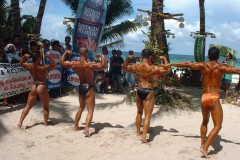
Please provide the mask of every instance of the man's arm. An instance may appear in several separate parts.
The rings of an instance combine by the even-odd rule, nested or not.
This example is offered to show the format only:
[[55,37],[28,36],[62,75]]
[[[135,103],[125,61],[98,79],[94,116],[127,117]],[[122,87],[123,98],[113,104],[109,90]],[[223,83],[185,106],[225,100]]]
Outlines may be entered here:
[[160,56],[160,60],[163,60],[164,64],[165,65],[156,66],[158,67],[154,66],[153,65],[153,69],[152,67],[154,73],[158,73],[162,75],[165,75],[171,72],[171,67],[166,57],[164,56]]
[[72,51],[68,50],[66,50],[60,59],[60,63],[63,67],[72,68],[75,66],[75,62],[67,60],[66,61],[66,57],[71,55],[72,53]]
[[97,55],[96,53],[96,58],[102,57],[101,58],[100,62],[91,62],[92,69],[97,70],[102,70],[108,67],[108,65],[106,59],[105,60],[104,55],[102,55],[98,53]]
[[178,63],[172,63],[169,65],[174,66],[180,68],[184,68],[185,67],[195,70],[200,70],[204,68],[204,63],[202,62],[197,63],[185,62],[182,62]]
[[57,64],[53,57],[49,54],[46,54],[44,57],[45,59],[49,59],[50,63],[51,64],[46,64],[42,66],[41,65],[42,70],[48,70],[49,71],[55,69],[57,66]]
[[30,58],[30,55],[28,54],[24,54],[26,55],[22,56],[19,62],[22,67],[28,70],[30,70],[32,68],[33,64],[31,63],[26,62],[26,60]]
[[225,65],[221,65],[221,67],[220,68],[223,73],[232,74],[240,74],[240,68],[233,68]]

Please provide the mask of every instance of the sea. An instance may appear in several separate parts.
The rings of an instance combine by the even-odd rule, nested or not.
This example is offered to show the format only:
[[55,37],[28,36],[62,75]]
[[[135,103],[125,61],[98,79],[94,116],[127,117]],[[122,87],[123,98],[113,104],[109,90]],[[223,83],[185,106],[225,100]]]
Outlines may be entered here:
[[[169,58],[171,63],[182,62],[192,62],[196,61],[194,59],[194,55],[187,55],[173,54],[169,54]],[[237,68],[240,68],[240,58],[237,58],[237,60],[235,64],[236,69]],[[235,74],[233,76],[233,80],[234,82],[238,81],[239,75]],[[125,60],[125,58],[128,54],[128,52],[124,52],[123,50],[122,55],[122,56]],[[220,63],[224,61],[225,61],[225,57],[220,57],[218,61]],[[139,56],[142,54],[139,52],[134,52],[134,56]],[[209,58],[205,57],[205,61],[208,61],[208,59]],[[174,67],[173,69],[175,69]]]

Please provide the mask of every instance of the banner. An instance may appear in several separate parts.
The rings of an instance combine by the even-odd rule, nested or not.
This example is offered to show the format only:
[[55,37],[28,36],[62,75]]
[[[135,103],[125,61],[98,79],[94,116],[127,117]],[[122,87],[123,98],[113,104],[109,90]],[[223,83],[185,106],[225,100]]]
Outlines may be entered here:
[[209,48],[210,46],[210,48],[213,47],[217,47],[220,51],[220,56],[225,57],[228,52],[229,54],[229,52],[234,56],[231,58],[237,62],[237,57],[236,59],[238,51],[226,46],[217,44],[210,44]]
[[80,0],[78,6],[77,14],[74,27],[73,46],[73,52],[79,53],[79,48],[83,47],[87,48],[90,52],[96,52],[98,48],[98,46],[101,40],[102,33],[104,28],[106,16],[107,6],[107,0]]
[[11,64],[13,65],[6,63],[0,63],[0,75],[1,73],[0,82],[0,99],[6,98],[15,95],[29,91],[33,82],[32,76],[30,75],[29,71],[28,71],[23,68],[18,64]]
[[[59,62],[61,57],[61,54],[58,52],[53,50],[49,50],[51,51],[48,51],[48,55],[49,54],[53,57],[57,64],[57,67],[53,70],[48,73],[47,80],[48,78],[47,85],[48,89],[58,88],[61,87],[62,71],[62,67]],[[45,59],[45,64],[49,64],[51,62],[47,59]]]
[[194,54],[195,62],[204,62],[205,60],[205,52],[204,50],[205,46],[204,48],[205,42],[205,37],[201,35],[197,35],[195,41],[194,50]]

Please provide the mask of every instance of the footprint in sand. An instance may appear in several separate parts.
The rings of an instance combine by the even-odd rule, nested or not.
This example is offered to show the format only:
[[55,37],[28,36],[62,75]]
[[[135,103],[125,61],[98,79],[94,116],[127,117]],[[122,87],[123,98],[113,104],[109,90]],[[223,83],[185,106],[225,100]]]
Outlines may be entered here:
[[29,142],[26,147],[29,148],[34,147],[35,146],[34,142]]

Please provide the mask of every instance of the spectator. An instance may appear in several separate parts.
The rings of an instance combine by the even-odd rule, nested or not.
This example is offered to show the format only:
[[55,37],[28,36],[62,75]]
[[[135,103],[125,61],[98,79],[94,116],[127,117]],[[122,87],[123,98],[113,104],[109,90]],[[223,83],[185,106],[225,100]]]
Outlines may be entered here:
[[177,70],[174,70],[173,77],[175,80],[179,80],[179,78],[177,74]]
[[[126,72],[125,75],[126,80],[128,84],[128,86],[133,87],[135,86],[136,82],[135,78],[135,74],[130,72]],[[135,64],[136,62],[136,58],[134,57],[134,53],[131,49],[129,52],[129,57],[128,55],[129,58],[127,63],[130,64]]]
[[[124,61],[122,57],[121,58],[122,52],[119,50],[117,50],[117,56],[113,57],[112,62],[112,82],[113,83],[112,86],[113,89],[114,83],[115,85],[117,80],[117,89],[118,91],[123,92],[122,87],[122,79],[121,81],[122,73],[122,65]],[[116,91],[116,90],[112,90],[115,91]]]
[[[223,74],[222,82],[222,86],[226,94],[225,93],[225,97],[226,99],[229,95],[229,88],[231,84],[232,80],[232,74]],[[232,55],[230,52],[226,54],[226,60],[225,64],[232,68],[236,67],[235,66],[234,60],[232,59]]]
[[98,93],[105,93],[103,92],[107,93],[108,91],[108,78],[107,80],[104,76],[104,71],[102,70],[103,71],[99,71],[97,76],[94,81],[95,88]]
[[8,44],[5,48],[6,55],[5,60],[5,62],[12,64],[15,63],[19,63],[20,58],[19,54],[15,52],[15,46],[12,44]]
[[65,44],[63,46],[63,52],[65,52],[67,50],[72,50],[72,45],[70,44],[71,40],[72,39],[68,36],[66,36],[65,39]]

